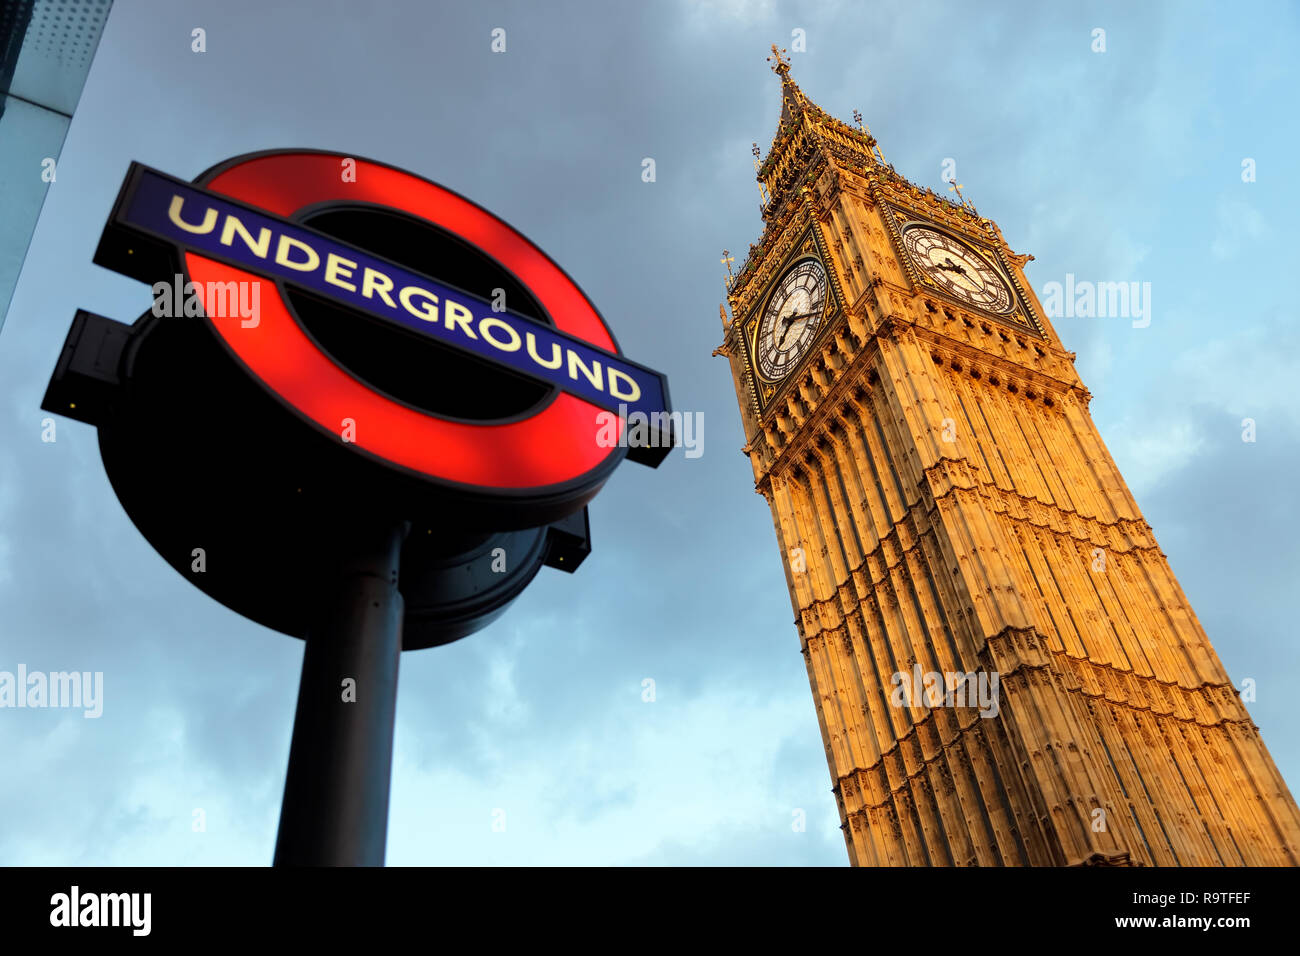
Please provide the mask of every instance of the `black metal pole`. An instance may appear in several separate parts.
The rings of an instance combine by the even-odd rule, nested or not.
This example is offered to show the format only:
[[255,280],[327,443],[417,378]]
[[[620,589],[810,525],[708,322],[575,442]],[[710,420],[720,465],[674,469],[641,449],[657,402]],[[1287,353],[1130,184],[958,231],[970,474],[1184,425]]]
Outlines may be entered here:
[[345,559],[335,580],[326,584],[315,621],[307,637],[274,862],[275,866],[382,866],[384,862],[404,601],[398,589],[400,553],[407,528],[403,525],[349,530]]

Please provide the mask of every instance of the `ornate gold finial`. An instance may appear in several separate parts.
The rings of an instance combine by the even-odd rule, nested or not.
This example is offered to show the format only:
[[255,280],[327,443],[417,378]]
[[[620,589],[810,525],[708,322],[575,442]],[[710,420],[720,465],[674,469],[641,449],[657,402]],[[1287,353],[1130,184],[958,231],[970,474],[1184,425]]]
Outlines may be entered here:
[[[753,141],[752,146],[753,163],[756,174],[758,174],[761,168],[760,160],[761,152],[757,143]],[[761,202],[760,207],[760,215],[763,208],[767,205],[769,198],[766,187],[761,178],[758,178],[758,184],[760,191]]]
[[864,124],[862,113],[857,109],[853,109],[853,118],[856,125],[860,132],[864,133],[870,139],[870,149],[873,156],[884,166],[884,157],[869,128]]
[[723,252],[723,256],[720,262],[726,266],[729,279],[733,276],[731,265],[735,260],[728,250],[724,248]]
[[775,44],[771,44],[772,56],[767,57],[768,62],[776,62],[772,68],[775,73],[782,75],[788,73],[790,65],[790,61],[788,57],[783,60],[782,55],[787,53],[786,48],[778,48]]
[[955,179],[949,179],[949,191],[955,191],[957,197],[961,205],[965,208],[973,208],[961,193],[962,185],[958,183]]
[[719,308],[720,318],[724,334],[724,342],[712,351],[712,357],[716,357],[720,355],[730,357],[732,353],[729,342],[730,338],[730,328],[731,324],[728,319],[726,311],[725,304],[720,303]]

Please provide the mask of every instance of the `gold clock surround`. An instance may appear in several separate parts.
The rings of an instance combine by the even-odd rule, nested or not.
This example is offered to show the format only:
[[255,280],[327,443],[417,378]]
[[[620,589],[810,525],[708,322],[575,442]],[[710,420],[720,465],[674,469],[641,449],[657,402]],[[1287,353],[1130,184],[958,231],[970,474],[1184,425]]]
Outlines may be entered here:
[[[781,381],[793,371],[806,356],[820,331],[830,303],[828,274],[825,265],[814,255],[797,258],[785,267],[773,286],[755,324],[752,351],[757,369],[765,380],[773,383]],[[800,333],[793,342],[789,342],[789,335],[800,327]]]
[[[1040,338],[1048,337],[1032,303],[1033,299],[1005,258],[1001,249],[982,234],[978,238],[961,229],[933,220],[919,210],[906,208],[887,201],[882,205],[887,214],[883,217],[906,275],[914,288],[930,291],[936,295],[1009,325],[1018,330],[1028,330]],[[1011,295],[1013,306],[1008,312],[1000,313],[951,294],[930,279],[908,248],[904,235],[912,229],[925,229],[945,236],[978,255],[1007,287]]]

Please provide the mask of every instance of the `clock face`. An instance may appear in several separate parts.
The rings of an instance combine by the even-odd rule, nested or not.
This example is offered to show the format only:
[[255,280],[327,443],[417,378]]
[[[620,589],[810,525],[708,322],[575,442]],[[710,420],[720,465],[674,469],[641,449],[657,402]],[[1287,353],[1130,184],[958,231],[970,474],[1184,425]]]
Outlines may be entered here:
[[1014,300],[1006,282],[992,265],[971,248],[942,232],[920,225],[912,225],[905,228],[902,235],[903,244],[919,269],[944,292],[959,300],[992,313],[1006,315],[1014,311]]
[[817,334],[826,304],[827,280],[825,270],[819,261],[809,258],[799,262],[787,271],[777,284],[759,326],[756,342],[757,361],[762,374],[770,380],[779,380],[789,373],[807,352]]

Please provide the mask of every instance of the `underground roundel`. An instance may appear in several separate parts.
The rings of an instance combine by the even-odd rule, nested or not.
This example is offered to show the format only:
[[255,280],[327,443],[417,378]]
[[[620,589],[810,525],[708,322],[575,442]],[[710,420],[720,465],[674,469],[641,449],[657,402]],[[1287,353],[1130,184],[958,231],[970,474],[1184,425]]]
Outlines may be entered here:
[[[668,397],[665,377],[625,358],[599,313],[569,276],[529,240],[489,212],[442,186],[381,163],[329,152],[279,151],[237,157],[207,171],[192,184],[133,162],[95,260],[151,284],[165,278],[154,271],[162,249],[182,263],[187,285],[201,300],[204,319],[246,372],[309,425],[335,436],[351,422],[355,451],[439,485],[512,495],[540,493],[604,476],[624,456],[655,466],[667,453],[668,438],[635,446],[596,438],[612,417],[621,433],[632,415],[667,423]],[[257,316],[228,307],[235,289],[256,288]],[[495,288],[473,287],[484,276],[495,276]]]

